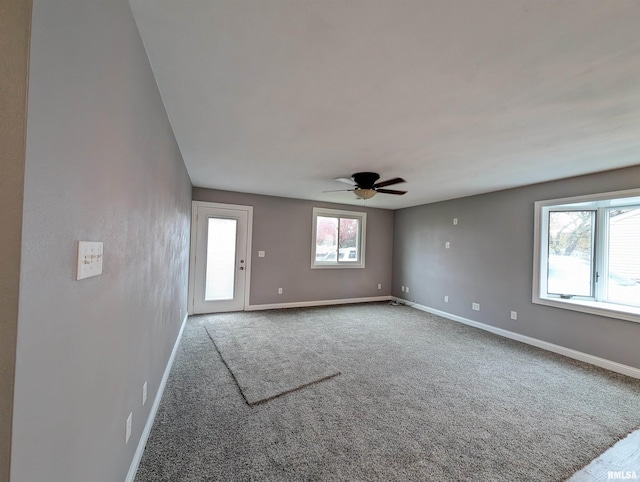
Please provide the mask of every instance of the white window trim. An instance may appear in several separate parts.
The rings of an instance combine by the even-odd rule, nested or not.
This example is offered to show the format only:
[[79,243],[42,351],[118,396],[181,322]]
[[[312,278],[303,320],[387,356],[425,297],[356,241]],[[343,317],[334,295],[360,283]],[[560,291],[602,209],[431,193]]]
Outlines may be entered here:
[[[313,207],[312,226],[311,269],[352,269],[365,268],[366,222],[367,212],[360,212]],[[353,262],[344,261],[342,262],[320,262],[316,261],[316,240],[317,218],[319,216],[338,217],[357,218],[359,221],[360,230],[358,242],[359,261]]]
[[[579,203],[593,203],[601,201],[640,197],[640,189],[628,190],[540,201],[535,202],[534,211],[534,240],[532,302],[538,304],[603,316],[626,320],[640,323],[640,307],[631,306],[576,298],[564,299],[546,294],[546,278],[540,274],[546,271],[548,253],[543,249],[543,242],[548,243],[548,223],[544,222],[547,218],[546,214],[551,207],[561,207],[568,210],[573,208],[580,209]],[[632,201],[637,204],[637,199]]]

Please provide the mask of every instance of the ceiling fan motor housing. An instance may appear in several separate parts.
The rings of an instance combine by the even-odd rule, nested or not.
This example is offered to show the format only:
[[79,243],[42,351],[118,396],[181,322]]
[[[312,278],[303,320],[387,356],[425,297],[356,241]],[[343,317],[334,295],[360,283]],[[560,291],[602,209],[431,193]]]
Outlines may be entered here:
[[359,188],[363,189],[372,189],[377,180],[381,177],[378,173],[370,172],[361,172],[359,173],[352,174],[352,178]]

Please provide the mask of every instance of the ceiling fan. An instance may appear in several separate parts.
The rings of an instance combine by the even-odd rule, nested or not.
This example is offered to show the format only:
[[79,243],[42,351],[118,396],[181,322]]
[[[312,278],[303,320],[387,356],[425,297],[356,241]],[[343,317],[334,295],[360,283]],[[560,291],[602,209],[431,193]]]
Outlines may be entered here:
[[352,191],[358,197],[362,199],[370,199],[378,193],[400,195],[404,195],[407,191],[384,189],[385,187],[405,182],[405,180],[399,177],[380,182],[376,182],[380,177],[379,173],[369,172],[361,172],[353,174],[350,178],[341,177],[334,180],[352,185],[354,189],[348,189],[332,191],[323,191],[326,192]]

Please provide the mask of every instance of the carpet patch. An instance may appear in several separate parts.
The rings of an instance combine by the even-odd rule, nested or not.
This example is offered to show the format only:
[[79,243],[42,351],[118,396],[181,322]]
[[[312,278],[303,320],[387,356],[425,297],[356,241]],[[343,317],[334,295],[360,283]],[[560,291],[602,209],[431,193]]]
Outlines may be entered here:
[[219,320],[205,326],[206,330],[227,367],[233,376],[246,402],[251,406],[265,402],[337,376],[341,373],[328,364],[319,356],[304,346],[288,334],[276,332],[269,326],[270,322],[265,318],[246,320],[235,319],[231,321]]

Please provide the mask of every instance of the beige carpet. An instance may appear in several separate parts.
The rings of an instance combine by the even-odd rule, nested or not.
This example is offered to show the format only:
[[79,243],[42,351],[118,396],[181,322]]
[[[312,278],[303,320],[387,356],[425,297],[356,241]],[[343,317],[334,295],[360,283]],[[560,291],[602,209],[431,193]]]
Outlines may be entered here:
[[[266,480],[298,480],[401,481],[412,480],[551,481],[564,480],[630,432],[640,427],[640,381],[632,379],[407,307],[371,304],[190,317],[138,472],[137,481]],[[256,332],[282,343],[282,347],[302,345],[342,375],[249,407],[204,328],[227,316],[253,325]]]

